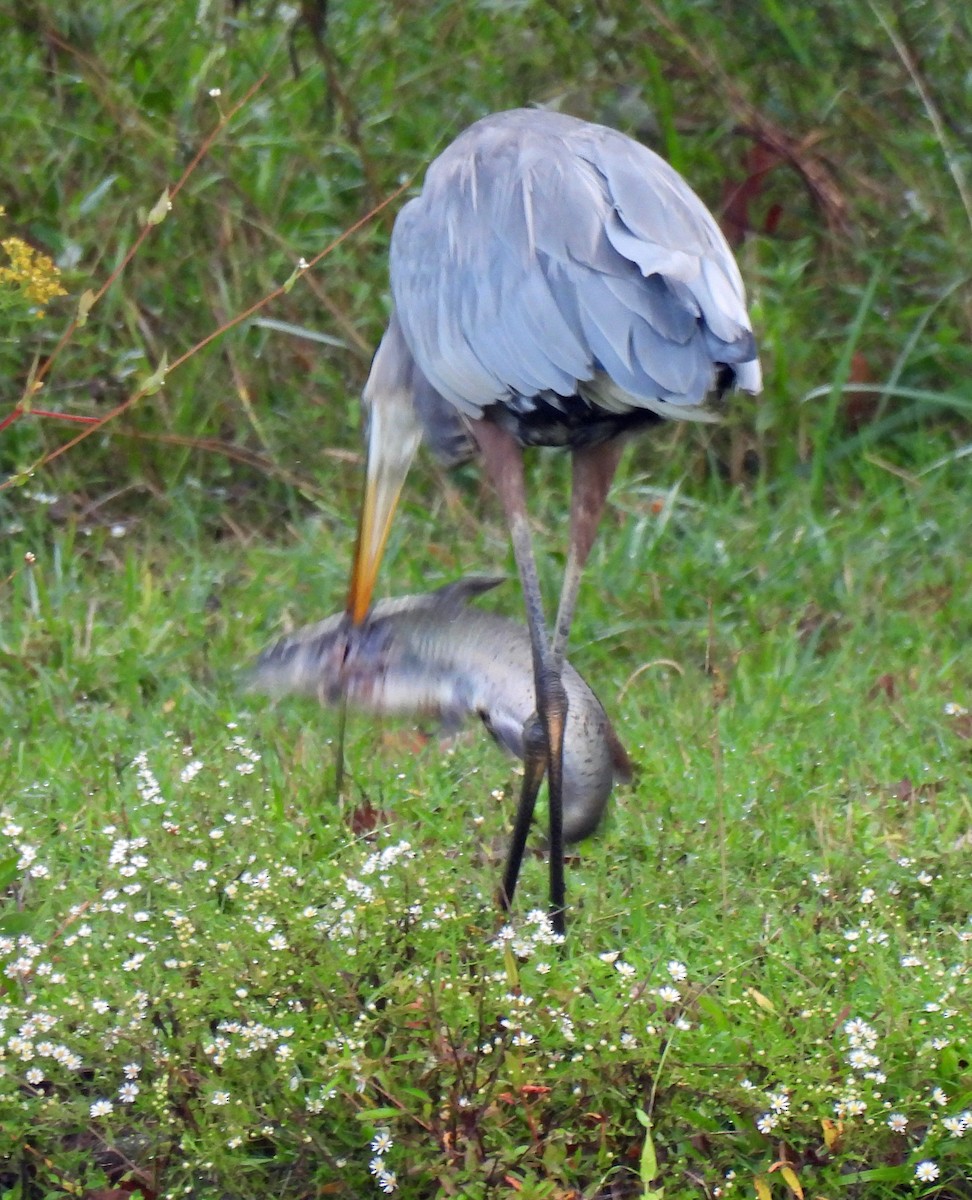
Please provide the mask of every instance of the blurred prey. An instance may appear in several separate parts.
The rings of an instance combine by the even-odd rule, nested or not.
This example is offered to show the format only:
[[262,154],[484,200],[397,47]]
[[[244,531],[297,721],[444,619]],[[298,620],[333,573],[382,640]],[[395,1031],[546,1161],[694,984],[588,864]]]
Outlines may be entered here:
[[[431,593],[380,601],[361,624],[355,625],[342,613],[283,637],[260,656],[247,678],[249,688],[277,696],[292,693],[317,697],[323,704],[335,706],[345,702],[354,709],[381,715],[404,714],[434,718],[453,731],[471,717],[479,717],[495,741],[531,766],[523,735],[536,706],[529,633],[520,623],[468,605],[468,601],[499,584],[501,579],[466,578]],[[563,831],[566,842],[574,842],[590,835],[600,822],[615,779],[629,779],[631,764],[595,694],[571,665],[564,662],[562,679],[569,699],[564,742]],[[501,896],[506,906],[512,900],[527,830],[513,838]],[[534,769],[542,769],[542,760],[534,756]]]

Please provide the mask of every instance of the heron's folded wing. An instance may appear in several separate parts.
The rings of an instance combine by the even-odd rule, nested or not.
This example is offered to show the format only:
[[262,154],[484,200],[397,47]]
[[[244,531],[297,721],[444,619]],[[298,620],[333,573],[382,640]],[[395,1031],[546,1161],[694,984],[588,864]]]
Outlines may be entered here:
[[[586,390],[594,395],[607,390],[632,407],[660,405],[670,416],[702,406],[719,364],[754,363],[755,352],[742,285],[731,251],[704,205],[675,171],[658,156],[618,133],[550,113],[527,112],[489,117],[466,132],[431,165],[422,194],[404,208],[396,224],[391,253],[392,288],[407,342],[434,391],[471,417],[499,400],[550,392],[565,396]],[[744,381],[758,386],[758,370],[748,369]]]

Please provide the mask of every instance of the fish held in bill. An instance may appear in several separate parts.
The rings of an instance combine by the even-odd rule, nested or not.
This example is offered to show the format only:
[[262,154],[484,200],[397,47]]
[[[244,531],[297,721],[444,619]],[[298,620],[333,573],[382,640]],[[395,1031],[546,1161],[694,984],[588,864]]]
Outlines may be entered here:
[[[249,673],[247,688],[272,695],[301,694],[316,697],[324,705],[338,705],[343,699],[354,709],[375,714],[432,717],[453,731],[471,716],[479,716],[494,739],[514,755],[524,759],[524,727],[537,708],[530,636],[525,627],[505,617],[470,605],[468,601],[498,585],[502,579],[471,577],[453,582],[431,593],[385,600],[376,604],[364,622],[355,626],[343,612],[284,636],[261,655]],[[631,779],[631,763],[598,698],[571,664],[565,662],[563,680],[569,701],[564,744],[564,840],[573,843],[591,834],[601,821],[614,781]]]

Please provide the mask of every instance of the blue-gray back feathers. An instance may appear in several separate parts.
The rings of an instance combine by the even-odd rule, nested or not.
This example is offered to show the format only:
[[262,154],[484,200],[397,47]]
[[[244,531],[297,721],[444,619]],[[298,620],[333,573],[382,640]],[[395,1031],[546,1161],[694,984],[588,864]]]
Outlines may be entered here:
[[430,166],[421,193],[404,207],[396,222],[391,244],[391,281],[398,329],[391,336],[397,356],[405,345],[413,361],[399,364],[402,372],[423,376],[422,424],[458,436],[458,413],[475,420],[494,404],[524,415],[542,405],[555,412],[576,398],[600,412],[637,415],[638,410],[681,419],[710,420],[705,400],[727,377],[749,392],[760,391],[761,379],[741,278],[732,253],[712,216],[679,174],[659,156],[617,131],[552,112],[517,110],[491,115],[468,128]]

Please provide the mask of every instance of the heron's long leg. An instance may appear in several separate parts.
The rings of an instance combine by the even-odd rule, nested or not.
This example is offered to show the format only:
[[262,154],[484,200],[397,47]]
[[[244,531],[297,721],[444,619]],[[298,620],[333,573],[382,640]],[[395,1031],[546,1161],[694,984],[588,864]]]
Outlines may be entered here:
[[562,680],[564,654],[573,616],[581,575],[592,545],[609,486],[615,472],[622,448],[620,440],[575,450],[573,457],[570,546],[553,639],[544,673],[544,685],[538,685],[538,694],[544,697],[541,714],[548,741],[548,787],[550,799],[550,865],[551,915],[555,930],[564,933],[564,887],[562,822],[563,768],[563,749],[567,712],[567,699]]
[[488,421],[476,421],[471,428],[481,451],[485,469],[498,493],[506,517],[523,591],[536,676],[549,657],[549,640],[527,515],[524,473],[521,448],[512,435]]
[[540,719],[533,715],[523,733],[524,779],[501,887],[500,901],[505,911],[510,911],[537,797],[547,766],[547,740]]
[[485,467],[498,492],[508,522],[524,598],[531,641],[539,731],[533,727],[533,718],[524,732],[525,769],[523,785],[503,882],[504,904],[512,900],[539,786],[546,768],[549,797],[550,914],[555,931],[563,934],[565,897],[562,822],[562,779],[563,735],[567,711],[566,694],[561,681],[561,666],[551,661],[549,641],[527,516],[522,451],[513,436],[496,425],[480,420],[472,428],[482,453]]
[[623,450],[623,443],[619,438],[573,451],[570,544],[551,647],[551,665],[561,670],[574,612],[581,576],[593,543],[608,491]]

